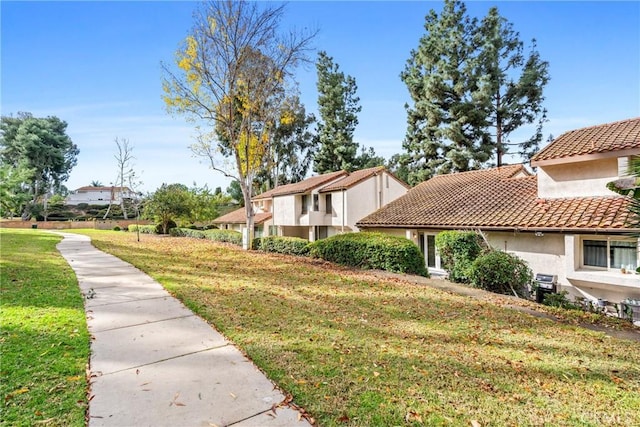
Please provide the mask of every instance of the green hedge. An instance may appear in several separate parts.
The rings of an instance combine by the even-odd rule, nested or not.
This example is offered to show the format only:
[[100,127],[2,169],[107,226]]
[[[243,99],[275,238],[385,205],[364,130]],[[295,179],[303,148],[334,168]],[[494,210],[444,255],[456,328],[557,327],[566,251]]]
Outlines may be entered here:
[[492,251],[479,256],[472,264],[470,271],[470,279],[473,285],[482,289],[496,293],[510,295],[516,294],[521,297],[528,297],[529,291],[528,291],[533,279],[533,275],[531,270],[525,261],[514,255],[498,250],[490,250]]
[[253,239],[253,249],[263,251],[291,255],[305,256],[309,254],[309,241],[298,237],[271,236]]
[[139,230],[140,233],[145,234],[156,234],[156,225],[142,225],[130,224],[127,229],[131,232],[135,232]]
[[317,241],[310,244],[310,256],[322,259],[340,264],[368,269],[380,269],[393,272],[415,274],[429,277],[425,265],[424,258],[419,248],[411,241],[403,237],[394,236],[381,233],[359,232],[338,235]]
[[242,235],[239,231],[217,229],[203,230],[197,230],[189,228],[173,228],[169,230],[169,235],[176,237],[190,237],[234,244],[240,246],[242,245]]
[[203,231],[205,238],[211,240],[215,241],[236,244],[234,245],[242,246],[242,233],[232,230],[213,229],[209,230]]
[[203,239],[206,237],[204,231],[195,229],[185,228],[180,228],[176,227],[169,230],[169,234],[174,237],[187,237]]
[[440,254],[442,266],[449,274],[449,279],[454,282],[461,283],[470,283],[470,275],[473,262],[483,251],[483,242],[481,236],[474,232],[452,231],[444,231],[436,235],[436,245]]

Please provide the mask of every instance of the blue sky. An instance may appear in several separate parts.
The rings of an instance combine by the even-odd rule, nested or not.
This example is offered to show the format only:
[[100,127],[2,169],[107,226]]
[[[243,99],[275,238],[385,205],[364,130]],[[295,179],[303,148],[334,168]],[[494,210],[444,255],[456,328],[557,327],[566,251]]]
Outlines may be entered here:
[[[195,133],[190,123],[166,113],[162,102],[160,61],[171,62],[175,51],[191,27],[196,2],[0,2],[1,26],[1,115],[27,111],[37,116],[55,115],[68,122],[68,133],[80,149],[79,161],[66,185],[72,190],[96,180],[107,184],[116,178],[115,137],[128,138],[133,145],[136,164],[146,191],[152,191],[164,182],[227,187],[229,181],[192,156],[189,146]],[[475,1],[466,3],[471,15],[481,17],[495,4],[527,43],[536,37],[542,59],[549,61],[551,80],[545,91],[549,120],[543,133],[557,135],[572,129],[640,116],[640,2],[520,2],[493,2]],[[406,128],[405,104],[410,98],[399,76],[410,53],[424,33],[424,18],[430,9],[441,10],[442,2],[293,2],[288,3],[282,28],[310,28],[320,30],[313,46],[330,54],[345,73],[355,76],[362,107],[355,139],[387,158],[400,151]],[[297,70],[303,103],[311,113],[317,111],[316,73],[313,64]],[[513,134],[512,141],[517,142],[519,135]]]

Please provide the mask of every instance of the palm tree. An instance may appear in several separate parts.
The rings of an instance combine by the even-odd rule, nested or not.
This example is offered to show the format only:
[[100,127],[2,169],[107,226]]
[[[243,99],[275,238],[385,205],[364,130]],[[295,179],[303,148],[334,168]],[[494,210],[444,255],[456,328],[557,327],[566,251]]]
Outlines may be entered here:
[[90,185],[94,187],[100,187],[104,185],[98,180],[93,180]]

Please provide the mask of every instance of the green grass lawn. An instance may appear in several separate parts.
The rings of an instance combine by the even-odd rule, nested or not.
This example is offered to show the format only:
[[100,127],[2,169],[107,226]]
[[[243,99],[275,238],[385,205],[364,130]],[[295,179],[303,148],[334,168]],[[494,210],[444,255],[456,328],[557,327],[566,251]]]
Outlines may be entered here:
[[89,340],[82,297],[74,273],[54,246],[62,239],[54,235],[35,231],[0,229],[0,247],[1,253],[0,268],[0,341],[1,363],[0,368],[1,424],[9,426],[55,425],[60,426],[84,426],[87,403],[87,387],[86,370],[89,354]]
[[572,425],[579,426],[640,425],[640,343],[620,340],[577,327],[535,317],[493,303],[453,294],[399,280],[382,279],[367,273],[350,270],[307,259],[250,252],[204,240],[146,236],[138,243],[133,233],[87,231],[97,247],[129,261],[160,281],[166,288],[220,330],[252,358],[299,405],[305,408],[322,426],[469,425],[474,421],[483,426]]

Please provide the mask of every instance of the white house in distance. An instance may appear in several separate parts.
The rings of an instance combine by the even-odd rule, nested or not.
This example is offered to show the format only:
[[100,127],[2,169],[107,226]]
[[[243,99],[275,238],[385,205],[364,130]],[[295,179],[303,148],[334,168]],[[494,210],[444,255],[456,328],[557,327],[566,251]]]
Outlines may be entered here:
[[574,296],[595,300],[599,298],[617,303],[629,298],[640,299],[640,275],[635,272],[639,264],[639,226],[631,224],[629,208],[630,197],[622,196],[606,188],[609,182],[625,179],[629,158],[640,155],[640,117],[627,120],[566,132],[532,158],[531,165],[538,169],[537,175],[531,175],[523,165],[513,165],[484,170],[437,176],[413,188],[404,196],[359,221],[358,228],[405,236],[422,247],[429,270],[438,271],[441,266],[438,252],[435,247],[435,235],[444,230],[481,230],[493,247],[515,254],[527,262],[535,274],[557,276],[558,290],[566,290]]
[[[340,171],[314,176],[300,182],[280,186],[254,197],[252,201],[256,215],[255,219],[256,225],[255,236],[273,235],[299,237],[313,241],[346,232],[358,231],[356,224],[358,220],[408,192],[408,186],[381,166],[352,172]],[[244,207],[217,219],[213,222],[224,228],[241,231],[245,222]]]
[[77,205],[83,203],[91,205],[99,205],[120,204],[122,199],[131,199],[134,195],[128,187],[110,186],[84,186],[72,191],[65,200],[66,205]]

